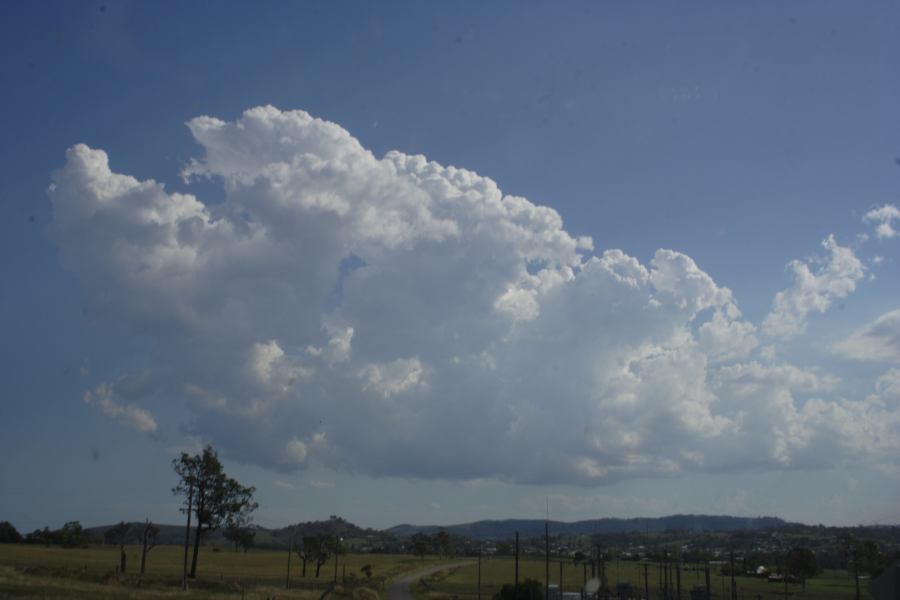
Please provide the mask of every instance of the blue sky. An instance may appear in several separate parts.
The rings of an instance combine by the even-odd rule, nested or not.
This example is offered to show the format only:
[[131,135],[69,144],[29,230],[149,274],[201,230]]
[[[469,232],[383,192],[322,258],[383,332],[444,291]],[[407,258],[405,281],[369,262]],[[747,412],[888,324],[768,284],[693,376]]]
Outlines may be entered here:
[[163,523],[177,520],[170,461],[174,453],[209,440],[219,448],[229,470],[260,489],[258,522],[275,525],[338,514],[365,525],[445,523],[506,516],[541,516],[547,496],[557,519],[698,512],[777,515],[810,523],[896,522],[900,475],[893,464],[900,441],[900,272],[898,252],[900,164],[897,6],[836,3],[723,6],[718,4],[280,3],[160,6],[112,2],[3,5],[0,63],[4,141],[0,149],[2,374],[1,515],[24,530],[77,518],[92,524],[148,516]]

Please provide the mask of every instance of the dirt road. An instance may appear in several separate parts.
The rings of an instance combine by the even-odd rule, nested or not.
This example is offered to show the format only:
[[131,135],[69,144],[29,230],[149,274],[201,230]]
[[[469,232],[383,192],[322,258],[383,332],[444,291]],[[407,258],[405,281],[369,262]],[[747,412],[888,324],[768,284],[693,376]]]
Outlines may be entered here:
[[439,571],[460,567],[471,563],[471,561],[465,561],[456,563],[437,565],[412,573],[394,581],[388,591],[388,600],[413,600],[411,585],[423,577]]

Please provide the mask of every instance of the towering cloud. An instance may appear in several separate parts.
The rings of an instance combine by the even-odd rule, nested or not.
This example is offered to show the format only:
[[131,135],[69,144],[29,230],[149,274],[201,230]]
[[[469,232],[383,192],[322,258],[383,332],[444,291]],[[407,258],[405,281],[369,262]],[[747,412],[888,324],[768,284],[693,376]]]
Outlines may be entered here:
[[[51,232],[66,265],[80,278],[88,302],[112,323],[149,338],[146,394],[188,407],[195,416],[187,426],[235,458],[289,472],[313,463],[370,474],[460,479],[486,477],[523,482],[599,483],[678,471],[786,467],[884,454],[897,444],[889,434],[861,449],[851,437],[833,433],[893,419],[895,404],[828,400],[837,383],[826,375],[788,365],[764,365],[749,359],[757,346],[757,327],[743,320],[735,298],[684,254],[660,249],[646,265],[616,249],[594,253],[592,240],[568,234],[557,211],[502,192],[490,178],[394,151],[377,159],[339,126],[300,112],[261,106],[230,123],[204,116],[188,123],[205,154],[184,169],[184,178],[208,177],[224,185],[226,201],[216,205],[111,171],[105,152],[78,145],[70,149],[50,191],[54,214]],[[852,252],[828,238],[829,261],[814,274],[805,263],[794,263],[795,286],[779,295],[763,329],[774,336],[798,332],[807,314],[850,292],[864,271]],[[137,410],[138,391],[128,397]]]

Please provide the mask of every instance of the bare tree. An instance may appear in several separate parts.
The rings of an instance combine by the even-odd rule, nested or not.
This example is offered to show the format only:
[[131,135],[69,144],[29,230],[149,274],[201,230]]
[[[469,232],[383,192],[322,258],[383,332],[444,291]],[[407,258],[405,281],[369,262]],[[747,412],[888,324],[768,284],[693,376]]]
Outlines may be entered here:
[[150,550],[156,546],[157,539],[159,532],[159,528],[153,524],[147,519],[141,534],[142,548],[140,572],[141,576],[145,573],[146,563],[146,557]]

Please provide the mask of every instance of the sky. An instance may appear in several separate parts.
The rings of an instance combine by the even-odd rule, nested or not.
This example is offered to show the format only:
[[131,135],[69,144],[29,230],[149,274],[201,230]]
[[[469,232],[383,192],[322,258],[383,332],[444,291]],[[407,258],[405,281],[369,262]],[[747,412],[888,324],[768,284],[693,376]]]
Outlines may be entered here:
[[24,531],[77,519],[90,526],[126,520],[180,521],[171,460],[212,443],[230,475],[257,488],[257,524],[275,526],[338,515],[364,526],[446,524],[515,516],[567,520],[694,513],[775,516],[810,524],[900,523],[900,143],[900,7],[891,3],[533,3],[295,2],[154,4],[105,1],[4,3],[0,9],[0,166],[0,332],[0,517]]

